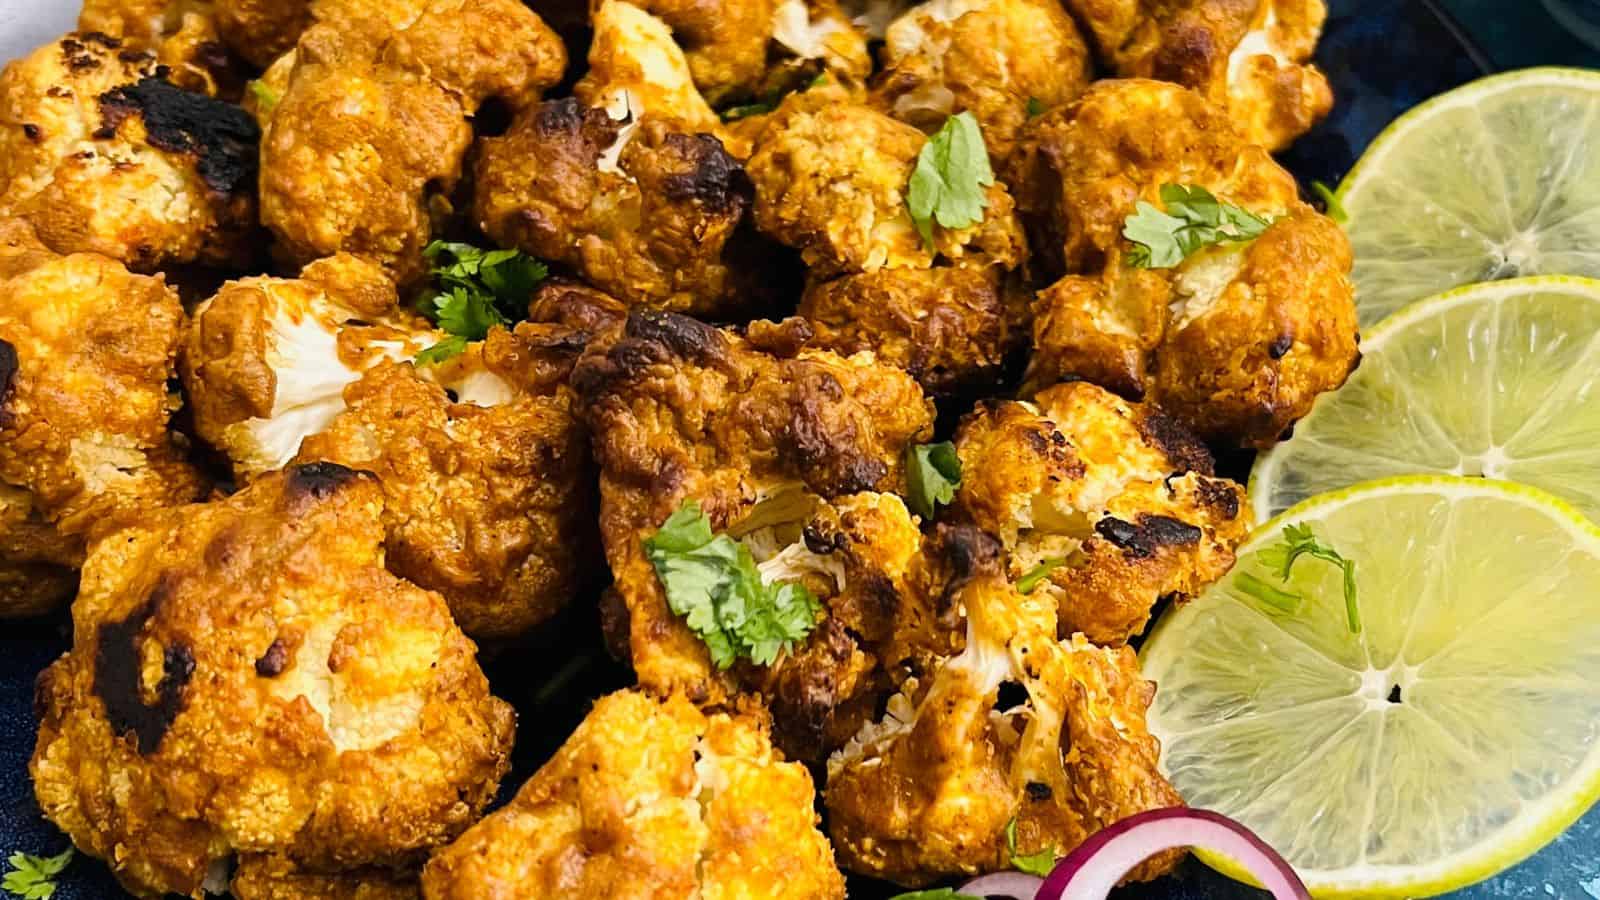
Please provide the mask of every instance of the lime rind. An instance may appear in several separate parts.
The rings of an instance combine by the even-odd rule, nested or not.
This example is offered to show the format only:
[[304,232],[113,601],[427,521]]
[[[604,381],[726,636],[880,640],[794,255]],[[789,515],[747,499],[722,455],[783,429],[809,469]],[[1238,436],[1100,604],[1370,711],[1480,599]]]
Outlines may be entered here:
[[[1422,865],[1355,866],[1342,871],[1301,870],[1315,897],[1330,898],[1433,896],[1483,880],[1533,854],[1573,823],[1600,797],[1600,741],[1590,739],[1582,761],[1559,784],[1546,790],[1498,827],[1478,837],[1478,843]],[[1509,503],[1503,512],[1512,519],[1528,514],[1545,523],[1570,551],[1600,561],[1600,530],[1573,506],[1549,493],[1525,485],[1450,476],[1416,475],[1367,482],[1304,501],[1262,525],[1240,550],[1241,560],[1277,540],[1285,524],[1326,521],[1346,505],[1389,501],[1405,495],[1434,495],[1455,504],[1470,501]],[[1172,659],[1182,659],[1194,666],[1194,609],[1204,604],[1221,585],[1189,607],[1172,609],[1156,625],[1140,653],[1148,676],[1160,683],[1168,680]],[[1242,869],[1227,859],[1203,851],[1196,854],[1211,867],[1241,882],[1254,883]],[[1166,772],[1173,741],[1164,731],[1159,704],[1151,710],[1151,728],[1163,741],[1162,769]],[[1586,577],[1600,581],[1600,564],[1588,569]],[[1445,748],[1440,757],[1471,755]],[[1404,719],[1413,724],[1424,720],[1420,711]],[[1232,815],[1239,811],[1223,807],[1217,811]],[[1573,679],[1573,684],[1588,689],[1589,683]],[[1195,732],[1179,732],[1179,739]]]
[[[1247,492],[1258,520],[1276,514],[1286,502],[1340,486],[1336,473],[1352,472],[1355,480],[1410,474],[1456,474],[1462,459],[1491,449],[1507,454],[1496,470],[1481,473],[1504,480],[1528,480],[1538,487],[1557,490],[1595,516],[1600,509],[1600,446],[1582,402],[1600,373],[1600,280],[1574,276],[1534,276],[1455,288],[1402,309],[1369,331],[1362,342],[1364,360],[1345,387],[1320,398],[1309,414],[1297,424],[1295,436],[1259,456],[1248,478]],[[1478,306],[1502,317],[1519,302],[1525,304],[1523,314],[1537,317],[1518,328],[1510,318],[1494,326],[1507,334],[1536,336],[1547,342],[1564,334],[1586,343],[1578,355],[1538,352],[1516,345],[1526,358],[1516,360],[1504,352],[1488,363],[1468,358],[1411,360],[1431,378],[1450,371],[1485,382],[1468,388],[1452,383],[1438,388],[1439,400],[1418,387],[1404,360],[1389,360],[1389,352],[1444,353],[1445,341],[1426,329],[1441,329]],[[1507,422],[1508,409],[1520,406],[1534,416],[1530,421]],[[1400,392],[1383,408],[1364,406],[1389,391]],[[1578,405],[1579,414],[1563,414],[1562,399]],[[1496,432],[1510,432],[1515,439],[1502,445]],[[1470,397],[1493,397],[1482,406]],[[1555,312],[1566,312],[1566,320],[1557,322]]]

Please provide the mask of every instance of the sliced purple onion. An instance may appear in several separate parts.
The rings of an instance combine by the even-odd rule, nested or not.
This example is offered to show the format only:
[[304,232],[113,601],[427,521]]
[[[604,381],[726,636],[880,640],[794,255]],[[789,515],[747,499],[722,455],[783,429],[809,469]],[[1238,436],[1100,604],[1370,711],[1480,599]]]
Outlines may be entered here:
[[1039,893],[1044,882],[1043,878],[1019,872],[1001,872],[981,876],[968,882],[958,889],[958,893],[974,897],[987,898],[1013,898],[1013,900],[1033,900]]
[[1145,812],[1123,820],[1095,834],[1056,865],[1035,896],[1036,900],[1105,900],[1117,883],[1139,864],[1158,853],[1178,848],[1193,847],[1216,852],[1239,864],[1278,900],[1312,900],[1308,890],[1287,862],[1249,829],[1226,817],[1210,811],[1179,807]]

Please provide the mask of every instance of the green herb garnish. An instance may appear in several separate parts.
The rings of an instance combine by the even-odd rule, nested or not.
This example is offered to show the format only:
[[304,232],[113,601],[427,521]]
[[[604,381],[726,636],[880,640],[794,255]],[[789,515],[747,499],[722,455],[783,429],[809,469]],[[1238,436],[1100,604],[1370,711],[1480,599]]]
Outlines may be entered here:
[[1037,565],[1024,574],[1017,584],[1017,590],[1023,594],[1030,594],[1047,578],[1050,572],[1068,563],[1068,557],[1051,557],[1043,560]]
[[720,113],[721,121],[726,122],[731,122],[752,116],[764,114],[772,112],[775,108],[773,104],[765,102],[754,102],[747,104],[737,105],[724,110]]
[[1269,219],[1257,216],[1239,207],[1223,203],[1202,186],[1167,184],[1160,189],[1160,197],[1166,208],[1166,212],[1145,201],[1138,201],[1135,213],[1125,220],[1123,236],[1136,244],[1128,258],[1129,264],[1137,268],[1165,269],[1177,266],[1187,257],[1201,249],[1226,242],[1242,242],[1259,237],[1271,223]]
[[982,220],[988,200],[984,189],[995,182],[983,136],[975,119],[969,111],[948,118],[942,127],[925,144],[920,152],[908,186],[907,205],[911,217],[926,246],[933,246],[932,226],[934,222],[947,229],[965,228]]
[[25,900],[48,900],[55,892],[57,886],[54,881],[74,857],[74,849],[69,846],[65,851],[53,857],[41,857],[19,852],[13,853],[6,860],[12,868],[0,882],[0,888]]
[[1017,820],[1015,816],[1007,823],[1006,830],[1007,850],[1012,868],[1027,874],[1043,877],[1047,876],[1055,866],[1056,856],[1054,848],[1047,848],[1032,854],[1022,855],[1017,854],[1016,835]]
[[1046,110],[1045,106],[1038,98],[1030,96],[1026,103],[1026,114],[1029,119],[1035,118],[1043,114]]
[[725,670],[739,657],[768,666],[783,652],[805,638],[815,625],[822,606],[804,585],[792,582],[764,583],[748,547],[725,534],[713,534],[709,519],[692,499],[671,515],[654,535],[644,541],[644,548],[664,589],[669,606],[708,647],[714,665]]
[[470,342],[483,340],[491,329],[521,317],[534,289],[547,276],[547,267],[541,262],[517,250],[484,250],[468,244],[434,241],[424,251],[424,256],[435,264],[432,273],[439,290],[423,304],[422,311],[450,336],[417,354],[414,361],[420,365],[437,364],[460,354]]
[[908,446],[906,456],[908,495],[907,500],[912,510],[925,519],[932,519],[938,505],[947,505],[952,502],[961,481],[961,463],[952,442]]
[[946,887],[901,893],[894,896],[889,900],[985,900],[976,896],[959,893],[955,889]]
[[1325,214],[1337,224],[1344,225],[1348,223],[1349,217],[1335,191],[1326,184],[1320,181],[1312,181],[1311,186],[1312,191],[1323,200],[1325,207]]
[[[1355,577],[1355,562],[1344,557],[1329,545],[1319,542],[1310,526],[1303,524],[1289,524],[1284,527],[1284,540],[1259,552],[1258,561],[1276,574],[1285,585],[1289,582],[1294,565],[1301,557],[1309,557],[1337,566],[1342,570],[1344,598],[1349,631],[1359,634],[1362,628],[1359,610]],[[1235,581],[1245,593],[1275,608],[1288,612],[1296,612],[1303,598],[1300,594],[1277,588],[1247,573],[1241,573]]]
[[247,87],[257,104],[258,109],[262,116],[270,116],[279,102],[279,95],[263,82],[259,80],[253,80],[248,83]]

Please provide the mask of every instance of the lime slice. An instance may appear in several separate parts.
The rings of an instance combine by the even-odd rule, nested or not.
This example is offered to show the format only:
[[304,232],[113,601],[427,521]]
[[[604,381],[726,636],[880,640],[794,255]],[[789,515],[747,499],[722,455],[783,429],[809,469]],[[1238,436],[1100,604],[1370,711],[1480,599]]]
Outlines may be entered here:
[[1348,229],[1355,251],[1354,275],[1361,325],[1369,326],[1412,301],[1464,284],[1535,274],[1600,275],[1600,156],[1592,136],[1600,130],[1600,72],[1546,67],[1515,72],[1477,81],[1425,103],[1400,118],[1380,135],[1342,185],[1338,196],[1349,216]]
[[[1533,853],[1578,818],[1600,793],[1600,531],[1561,501],[1527,486],[1458,477],[1414,476],[1369,483],[1309,501],[1262,528],[1240,552],[1237,568],[1196,601],[1170,610],[1160,621],[1142,650],[1144,676],[1159,684],[1148,725],[1163,744],[1161,767],[1189,804],[1236,818],[1285,855],[1317,898],[1430,896],[1486,878]],[[1358,635],[1349,630],[1340,566],[1302,556],[1285,583],[1263,558],[1290,523],[1309,525],[1319,541],[1355,563],[1355,587],[1363,628]],[[1298,611],[1284,612],[1261,599],[1263,583],[1301,596]],[[1206,859],[1232,875],[1228,862]]]
[[1364,360],[1343,388],[1320,398],[1310,414],[1296,425],[1293,437],[1259,458],[1250,478],[1250,496],[1260,521],[1308,497],[1365,480],[1410,473],[1462,474],[1523,482],[1556,493],[1600,523],[1600,280],[1546,276],[1471,286],[1415,304],[1370,330],[1363,343]]

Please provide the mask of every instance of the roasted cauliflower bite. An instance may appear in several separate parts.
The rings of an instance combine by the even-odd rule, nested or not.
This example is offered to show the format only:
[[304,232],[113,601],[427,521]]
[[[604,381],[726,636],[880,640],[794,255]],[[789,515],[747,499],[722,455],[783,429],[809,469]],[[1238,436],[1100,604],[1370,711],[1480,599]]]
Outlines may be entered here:
[[216,27],[229,48],[258,68],[265,68],[294,48],[300,36],[313,22],[312,11],[316,0],[213,0]]
[[1194,596],[1232,567],[1235,549],[1251,528],[1242,488],[1230,481],[1212,477],[1212,461],[1206,449],[1174,420],[1153,407],[1129,403],[1087,383],[1057,385],[1039,394],[1033,403],[1005,401],[985,403],[963,420],[955,439],[964,477],[955,502],[955,515],[1000,539],[1006,576],[1014,583],[1041,564],[1056,564],[1032,594],[1055,601],[1062,638],[1081,631],[1098,644],[1120,644],[1142,631],[1158,598]]
[[96,33],[73,33],[9,64],[0,75],[0,215],[27,218],[45,244],[62,254],[84,251],[104,254],[144,273],[186,262],[224,266],[244,265],[253,257],[258,128],[250,117],[237,107],[177,88],[152,54],[123,48],[119,40]]
[[235,867],[231,878],[224,886],[235,900],[420,900],[421,893],[415,872],[398,874],[391,870],[371,868],[333,875],[305,873],[284,857],[246,857]]
[[636,5],[663,20],[683,49],[696,86],[711,103],[718,105],[779,94],[795,88],[824,72],[848,85],[861,86],[872,71],[865,35],[856,28],[834,0],[638,0]]
[[243,80],[242,71],[230,55],[220,36],[215,19],[216,8],[210,0],[85,0],[78,21],[78,31],[100,33],[122,40],[128,48],[153,52],[160,63],[168,68],[167,79],[182,88],[214,97],[221,95],[235,96]]
[[[1080,635],[1058,641],[1053,606],[1044,597],[1019,595],[1001,572],[993,540],[970,526],[940,527],[939,542],[961,562],[947,590],[966,618],[964,645],[923,678],[908,681],[889,701],[884,718],[868,724],[829,761],[825,798],[830,832],[846,869],[911,885],[1011,868],[1006,838],[1007,824],[1015,820],[1019,854],[1050,848],[1063,856],[1099,830],[1139,811],[1181,805],[1181,799],[1156,768],[1160,748],[1143,723],[1154,686],[1140,678],[1132,649],[1095,647]],[[1140,866],[1131,877],[1147,880],[1172,868],[1180,854],[1166,853]],[[1007,709],[997,709],[1002,685],[1024,688],[1026,699]]]
[[604,897],[619,900],[751,900],[758,898],[817,900],[846,896],[827,838],[818,830],[811,777],[802,765],[785,761],[771,746],[765,713],[758,709],[706,715],[680,695],[663,701],[630,689],[602,697],[560,750],[523,785],[514,799],[433,855],[423,874],[423,895],[430,900],[509,900],[536,897],[551,900]]
[[219,888],[232,858],[246,871],[265,861],[311,874],[337,875],[379,868],[402,872],[465,829],[489,801],[507,767],[515,714],[490,694],[469,642],[454,625],[442,598],[395,577],[383,569],[383,494],[374,476],[331,464],[312,464],[265,477],[224,501],[146,513],[137,525],[107,535],[90,550],[74,610],[74,649],[41,674],[36,701],[42,724],[30,768],[40,808],[84,852],[107,861],[126,888],[143,897],[174,893],[199,898],[206,883]]
[[81,558],[86,537],[123,519],[196,499],[204,484],[168,431],[168,420],[180,401],[169,389],[184,318],[179,299],[159,278],[131,274],[120,263],[96,254],[55,255],[37,241],[25,222],[0,221],[0,618],[44,612],[71,593],[71,573]]
[[344,390],[382,362],[408,360],[440,338],[423,319],[399,308],[393,284],[375,264],[344,254],[308,265],[297,279],[255,277],[229,282],[196,309],[181,359],[182,380],[193,408],[196,433],[231,459],[237,475],[246,478],[282,467],[299,452],[303,439],[324,430],[345,407]]
[[904,267],[928,268],[938,259],[954,264],[1015,268],[1027,253],[1008,190],[998,181],[986,189],[987,206],[983,220],[963,229],[948,229],[933,223],[933,249],[926,248],[905,205],[907,186],[926,137],[917,129],[866,106],[842,101],[830,92],[810,91],[787,98],[761,133],[746,169],[755,185],[755,222],[761,230],[799,250],[815,278]]
[[889,27],[881,54],[886,70],[874,81],[872,100],[892,115],[932,134],[953,114],[970,110],[979,123],[991,156],[997,163],[1008,156],[1032,107],[1054,108],[1075,99],[1087,87],[1092,75],[1088,51],[1071,18],[1055,0],[931,0],[904,13]]
[[[931,435],[932,407],[910,377],[863,354],[848,358],[806,348],[803,320],[753,329],[750,341],[682,316],[635,310],[621,335],[608,346],[590,348],[574,374],[601,470],[601,531],[626,622],[620,623],[641,686],[661,694],[683,692],[698,702],[717,704],[740,690],[759,691],[771,700],[781,747],[794,756],[814,760],[846,735],[884,686],[883,672],[906,656],[897,639],[921,611],[908,583],[921,536],[899,496],[906,445]],[[807,639],[767,668],[741,661],[726,672],[713,670],[705,645],[671,610],[642,544],[687,500],[697,501],[715,528],[747,543],[766,581],[801,580],[827,611]]]
[[550,618],[566,604],[583,581],[581,570],[598,542],[592,537],[594,512],[586,436],[576,419],[566,377],[585,337],[558,326],[522,323],[514,333],[498,328],[461,356],[441,366],[420,371],[407,362],[384,362],[344,389],[344,409],[320,432],[301,443],[298,461],[326,460],[377,473],[385,493],[386,562],[391,571],[425,588],[442,593],[459,627],[476,639],[512,637]]
[[1226,111],[1246,140],[1272,151],[1282,150],[1328,114],[1334,101],[1326,77],[1310,62],[1327,15],[1324,0],[1065,0],[1065,5],[1086,28],[1104,65],[1121,77],[1157,78],[1193,88]]
[[301,264],[345,250],[378,263],[398,284],[411,285],[427,273],[422,251],[432,237],[434,215],[445,216],[473,134],[469,120],[483,102],[496,97],[514,110],[535,103],[541,90],[559,82],[567,60],[560,40],[537,16],[516,0],[317,0],[316,23],[300,37],[287,86],[273,110],[262,139],[261,216],[277,237],[280,251]]
[[[1342,384],[1358,355],[1349,243],[1340,228],[1299,200],[1295,180],[1260,148],[1243,143],[1224,112],[1188,90],[1159,81],[1128,80],[1098,82],[1076,103],[1031,122],[1008,173],[1025,205],[1022,214],[1034,238],[1036,269],[1047,277],[1067,276],[1039,293],[1034,308],[1034,353],[1025,390],[1035,390],[1063,378],[1082,377],[1129,397],[1156,400],[1206,440],[1268,447],[1309,408],[1317,395]],[[1226,244],[1194,253],[1175,269],[1138,269],[1128,265],[1123,226],[1141,200],[1160,206],[1159,191],[1166,183],[1205,187],[1221,200],[1274,220],[1258,240]]]

